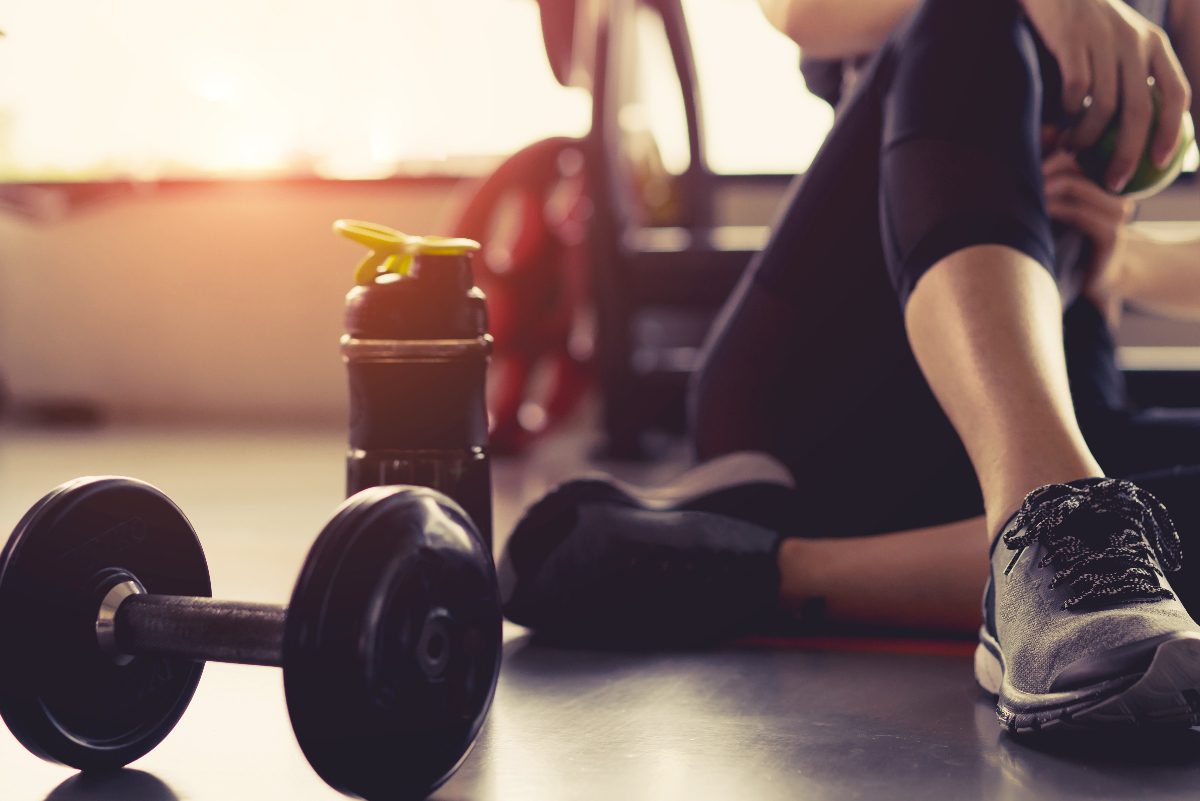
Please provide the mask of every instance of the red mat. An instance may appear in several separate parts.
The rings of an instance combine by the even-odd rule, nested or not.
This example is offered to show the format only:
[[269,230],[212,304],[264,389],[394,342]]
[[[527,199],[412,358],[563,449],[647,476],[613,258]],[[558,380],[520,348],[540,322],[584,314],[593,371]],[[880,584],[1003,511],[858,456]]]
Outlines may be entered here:
[[974,641],[958,640],[920,639],[893,637],[827,636],[747,636],[734,641],[735,645],[744,647],[785,650],[790,649],[864,653],[895,653],[941,656],[963,657],[972,656],[976,646]]

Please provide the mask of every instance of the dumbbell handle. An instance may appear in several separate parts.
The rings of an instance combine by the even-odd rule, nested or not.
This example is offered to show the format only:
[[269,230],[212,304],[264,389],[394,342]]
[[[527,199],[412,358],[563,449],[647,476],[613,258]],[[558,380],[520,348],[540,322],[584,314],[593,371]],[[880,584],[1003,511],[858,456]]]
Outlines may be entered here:
[[281,667],[286,607],[253,603],[219,601],[212,598],[147,594],[130,594],[123,598],[111,613],[111,637],[106,639],[105,613],[103,605],[97,627],[100,642],[118,659],[147,654],[167,655],[198,660]]

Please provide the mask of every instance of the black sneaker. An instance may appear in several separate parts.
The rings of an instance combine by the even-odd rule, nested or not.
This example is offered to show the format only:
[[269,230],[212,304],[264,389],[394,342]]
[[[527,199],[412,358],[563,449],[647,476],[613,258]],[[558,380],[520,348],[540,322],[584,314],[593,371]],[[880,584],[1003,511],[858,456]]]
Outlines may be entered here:
[[1032,732],[1066,724],[1081,727],[1144,725],[1188,727],[1200,723],[1200,629],[1175,596],[1161,569],[1178,570],[1181,555],[1178,535],[1164,507],[1149,493],[1130,482],[1111,479],[1089,479],[1044,487],[1032,491],[992,545],[990,578],[984,599],[984,621],[975,658],[975,675],[983,688],[997,695],[997,712],[1001,725],[1014,732]]
[[559,640],[608,645],[691,645],[714,641],[737,633],[747,620],[776,609],[779,586],[777,554],[781,538],[778,532],[795,507],[793,483],[788,470],[767,455],[747,452],[727,455],[697,467],[670,484],[653,490],[639,489],[609,477],[592,477],[563,483],[531,507],[520,520],[502,551],[498,566],[505,615],[509,620]]

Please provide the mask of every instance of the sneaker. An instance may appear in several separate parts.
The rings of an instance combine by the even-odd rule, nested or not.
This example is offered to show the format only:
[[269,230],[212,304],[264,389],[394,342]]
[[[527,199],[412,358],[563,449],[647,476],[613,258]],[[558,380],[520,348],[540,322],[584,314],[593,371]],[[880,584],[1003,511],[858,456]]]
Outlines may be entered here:
[[685,645],[705,643],[738,633],[747,620],[774,610],[778,602],[780,529],[795,505],[793,480],[787,469],[766,454],[744,452],[709,461],[667,485],[651,490],[641,489],[604,475],[563,483],[531,507],[519,521],[503,549],[498,564],[505,615],[509,620],[560,640],[613,645]]
[[1058,726],[1095,727],[1117,725],[1193,726],[1200,721],[1200,629],[1173,593],[1162,569],[1178,570],[1181,555],[1179,537],[1164,507],[1150,493],[1127,481],[1108,479],[1089,479],[1034,489],[992,545],[990,578],[984,597],[984,621],[975,658],[976,678],[984,689],[996,695],[999,723],[1011,732],[1033,732]]

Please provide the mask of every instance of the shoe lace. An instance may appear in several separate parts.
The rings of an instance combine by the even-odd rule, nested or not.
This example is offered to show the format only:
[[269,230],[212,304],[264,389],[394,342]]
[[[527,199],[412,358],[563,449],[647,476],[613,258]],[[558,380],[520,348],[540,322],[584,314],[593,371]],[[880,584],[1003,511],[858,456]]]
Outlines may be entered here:
[[1174,594],[1157,582],[1163,567],[1172,572],[1180,569],[1182,557],[1180,538],[1165,507],[1151,493],[1125,480],[1105,479],[1081,485],[1055,484],[1030,491],[1003,536],[1006,547],[1016,551],[1041,541],[1046,551],[1038,567],[1052,566],[1055,572],[1050,588],[1069,583],[1073,591],[1062,606],[1067,610],[1084,604],[1098,605],[1116,600],[1155,600],[1173,598]]

